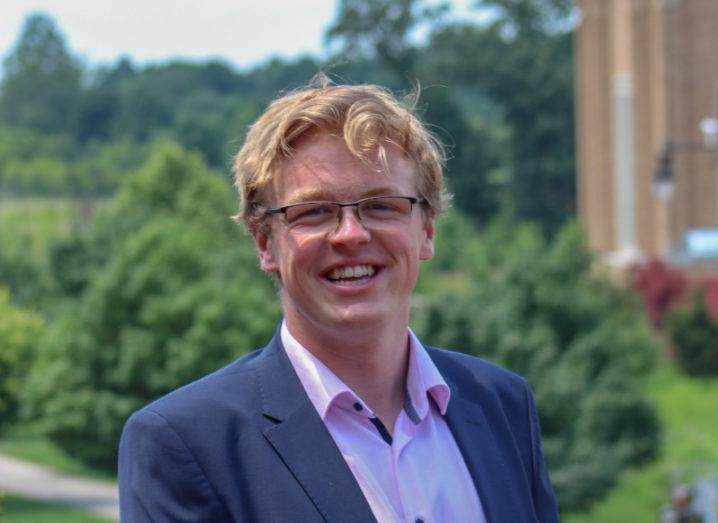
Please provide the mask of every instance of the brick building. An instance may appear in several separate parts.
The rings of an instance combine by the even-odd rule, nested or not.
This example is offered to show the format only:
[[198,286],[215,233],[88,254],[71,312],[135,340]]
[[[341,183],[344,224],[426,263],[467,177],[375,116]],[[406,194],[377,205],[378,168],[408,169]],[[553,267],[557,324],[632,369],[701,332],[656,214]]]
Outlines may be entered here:
[[[621,266],[653,256],[679,264],[718,264],[718,248],[713,256],[709,255],[718,236],[718,148],[707,148],[700,127],[702,121],[718,116],[718,0],[579,0],[579,24],[576,34],[576,87],[578,194],[579,214],[586,227],[591,247],[605,256],[607,261]],[[662,200],[653,193],[652,183],[660,155],[669,146],[669,166],[676,184],[672,197]]]

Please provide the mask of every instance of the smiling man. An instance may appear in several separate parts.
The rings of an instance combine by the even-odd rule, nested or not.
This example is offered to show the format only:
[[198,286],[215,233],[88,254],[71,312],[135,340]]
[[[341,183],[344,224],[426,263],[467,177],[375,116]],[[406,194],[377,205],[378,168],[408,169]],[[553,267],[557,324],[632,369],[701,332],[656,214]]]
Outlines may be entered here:
[[235,161],[235,177],[241,200],[240,217],[254,238],[261,268],[277,279],[285,318],[273,339],[262,349],[145,407],[128,420],[121,442],[119,475],[122,521],[466,522],[557,522],[556,506],[541,452],[538,421],[530,388],[522,378],[477,358],[423,346],[408,327],[411,296],[422,261],[433,257],[436,217],[446,209],[448,197],[443,185],[441,148],[415,116],[384,89],[372,85],[335,86],[325,82],[276,99],[252,127]]

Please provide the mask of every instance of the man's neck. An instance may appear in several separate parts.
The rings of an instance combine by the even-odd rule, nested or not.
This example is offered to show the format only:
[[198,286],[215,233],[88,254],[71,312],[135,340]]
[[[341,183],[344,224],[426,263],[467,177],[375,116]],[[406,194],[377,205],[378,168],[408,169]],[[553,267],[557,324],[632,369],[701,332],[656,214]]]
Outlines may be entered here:
[[308,350],[359,396],[380,419],[389,431],[393,433],[393,426],[403,406],[406,393],[406,380],[409,354],[408,325],[388,326],[367,328],[325,329],[311,329],[305,325],[297,326],[292,318],[286,317],[287,327],[294,338]]

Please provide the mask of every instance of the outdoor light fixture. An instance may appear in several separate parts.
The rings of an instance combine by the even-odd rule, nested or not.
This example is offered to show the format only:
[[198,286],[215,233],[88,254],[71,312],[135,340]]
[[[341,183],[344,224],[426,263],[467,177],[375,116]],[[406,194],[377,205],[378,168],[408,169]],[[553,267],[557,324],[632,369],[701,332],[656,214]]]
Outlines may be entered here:
[[653,191],[656,197],[662,201],[668,201],[673,195],[675,191],[675,178],[673,172],[673,156],[676,149],[681,149],[718,154],[718,118],[705,118],[700,123],[700,127],[703,137],[703,141],[667,141],[664,145],[660,153],[657,158],[655,171],[653,177]]
[[672,146],[669,141],[664,146],[658,158],[656,168],[653,179],[653,190],[656,197],[662,201],[668,201],[673,195],[675,191],[675,182],[672,170]]

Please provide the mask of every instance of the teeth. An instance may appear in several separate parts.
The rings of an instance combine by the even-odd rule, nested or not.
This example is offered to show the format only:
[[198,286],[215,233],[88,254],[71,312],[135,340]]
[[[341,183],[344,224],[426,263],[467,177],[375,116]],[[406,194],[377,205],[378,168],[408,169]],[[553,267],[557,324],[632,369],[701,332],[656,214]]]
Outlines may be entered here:
[[328,276],[330,280],[337,280],[355,278],[372,277],[376,271],[374,267],[370,265],[360,265],[358,266],[347,266],[335,269],[330,272]]

